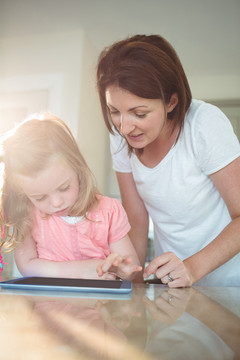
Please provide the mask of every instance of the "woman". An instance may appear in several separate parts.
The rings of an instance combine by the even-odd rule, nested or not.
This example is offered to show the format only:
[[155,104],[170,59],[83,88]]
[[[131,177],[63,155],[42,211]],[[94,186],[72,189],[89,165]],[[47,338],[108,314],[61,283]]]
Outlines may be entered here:
[[123,205],[128,215],[131,226],[130,236],[143,266],[145,261],[148,237],[149,215],[153,221],[155,257],[145,269],[143,275],[145,279],[153,274],[171,287],[185,287],[194,284],[240,286],[240,145],[229,121],[221,111],[214,106],[198,100],[192,100],[190,88],[180,61],[174,49],[165,39],[157,35],[137,35],[114,44],[102,52],[99,58],[97,72],[97,83],[104,119],[110,133],[112,158],[118,181]]

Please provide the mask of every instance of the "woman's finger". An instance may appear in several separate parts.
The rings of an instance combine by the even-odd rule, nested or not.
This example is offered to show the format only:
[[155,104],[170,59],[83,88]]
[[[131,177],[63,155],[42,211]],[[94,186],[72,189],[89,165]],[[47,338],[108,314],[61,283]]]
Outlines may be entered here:
[[158,268],[164,265],[169,262],[172,258],[173,256],[177,256],[176,255],[170,252],[167,252],[153,259],[148,265],[145,269],[144,272],[143,277],[146,278],[153,274],[155,274]]

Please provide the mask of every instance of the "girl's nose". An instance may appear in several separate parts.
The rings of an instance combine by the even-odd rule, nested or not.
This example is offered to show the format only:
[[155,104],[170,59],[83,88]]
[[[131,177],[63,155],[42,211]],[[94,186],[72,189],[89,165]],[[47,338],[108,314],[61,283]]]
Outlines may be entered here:
[[120,129],[119,129],[121,134],[126,135],[130,133],[134,128],[133,122],[132,121],[130,117],[131,116],[125,116],[121,115],[120,122]]
[[58,195],[59,194],[52,196],[51,201],[52,206],[57,209],[60,209],[63,203],[63,200],[60,194]]

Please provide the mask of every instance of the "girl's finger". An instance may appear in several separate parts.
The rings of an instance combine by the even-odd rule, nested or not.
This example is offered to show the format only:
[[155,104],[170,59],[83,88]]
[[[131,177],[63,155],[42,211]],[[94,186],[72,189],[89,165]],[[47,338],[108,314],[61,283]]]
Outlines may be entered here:
[[125,260],[119,255],[120,256],[115,257],[112,264],[115,266],[117,266]]
[[119,255],[115,253],[111,253],[102,263],[98,265],[97,270],[98,273],[107,272],[113,264],[115,260],[118,256]]
[[108,272],[108,271],[112,265],[112,262],[108,261],[107,260],[104,264],[103,262],[102,271],[104,272]]

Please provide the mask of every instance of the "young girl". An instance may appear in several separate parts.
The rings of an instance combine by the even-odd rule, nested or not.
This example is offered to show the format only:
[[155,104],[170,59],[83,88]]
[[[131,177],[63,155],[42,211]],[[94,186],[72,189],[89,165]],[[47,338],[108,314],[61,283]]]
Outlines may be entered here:
[[4,136],[1,143],[1,151],[0,160],[3,165],[2,177],[3,181],[0,206],[2,234],[1,245],[5,246],[8,250],[15,249],[15,258],[18,269],[25,276],[45,276],[54,277],[115,279],[119,277],[123,279],[131,280],[140,269],[138,258],[127,234],[130,227],[125,211],[118,200],[102,196],[96,189],[93,176],[84,159],[71,132],[64,122],[53,115],[47,114],[40,114],[26,120]]

